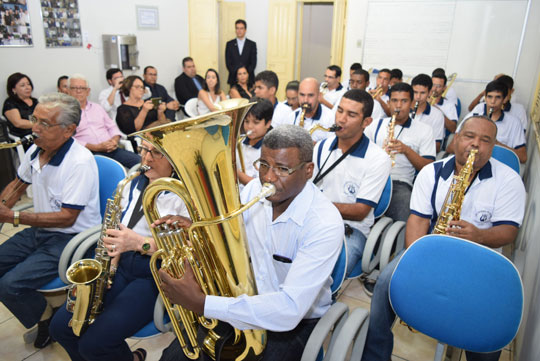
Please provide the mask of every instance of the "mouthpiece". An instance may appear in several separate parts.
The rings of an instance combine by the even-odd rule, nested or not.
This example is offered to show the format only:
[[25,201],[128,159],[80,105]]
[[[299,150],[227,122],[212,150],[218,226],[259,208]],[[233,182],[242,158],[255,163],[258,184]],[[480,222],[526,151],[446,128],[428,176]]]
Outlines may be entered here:
[[248,136],[252,134],[253,132],[254,131],[250,130],[246,132],[246,136]]
[[137,173],[138,171],[140,174],[141,175],[145,173],[146,172],[151,169],[151,167],[147,165],[143,165],[137,169]]
[[337,125],[338,124],[336,124],[332,125],[329,129],[329,132],[334,132],[338,131],[342,129],[342,127]]
[[259,194],[261,195],[261,199],[269,197],[275,194],[276,190],[275,186],[273,184],[269,183],[264,183],[262,187],[261,191]]

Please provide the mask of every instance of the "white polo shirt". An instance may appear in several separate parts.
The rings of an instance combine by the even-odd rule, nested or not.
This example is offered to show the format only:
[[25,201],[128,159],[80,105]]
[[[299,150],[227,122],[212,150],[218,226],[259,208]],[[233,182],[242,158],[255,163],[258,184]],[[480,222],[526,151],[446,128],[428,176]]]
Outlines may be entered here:
[[450,87],[447,92],[445,98],[447,99],[456,106],[457,106],[458,102],[458,97],[456,92],[454,88],[452,87]]
[[[487,229],[498,225],[507,224],[519,227],[523,219],[526,199],[526,192],[522,181],[518,174],[509,167],[493,158],[491,158],[487,164],[479,171],[465,194],[460,217],[480,229]],[[410,207],[413,214],[431,220],[429,234],[435,224],[440,212],[453,179],[455,168],[455,157],[451,156],[442,160],[429,164],[421,170],[416,179],[411,197]]]
[[426,107],[424,111],[420,114],[415,115],[413,120],[417,120],[429,125],[432,129],[434,138],[436,142],[441,143],[445,136],[444,120],[444,116],[442,112],[438,109],[434,107],[430,106],[430,104],[426,102]]
[[[411,148],[414,152],[427,159],[435,160],[436,152],[435,141],[433,137],[433,132],[430,126],[419,121],[415,121],[409,118],[403,126],[396,124],[394,130],[394,138],[402,142]],[[416,171],[413,165],[404,154],[395,154],[395,164],[391,171],[392,181],[398,181],[405,182],[412,186]],[[364,130],[364,134],[381,147],[385,144],[388,134],[388,127],[391,117],[375,120]]]
[[[361,203],[366,204],[372,208],[362,221],[343,220],[344,222],[357,229],[367,237],[374,222],[373,210],[377,205],[390,173],[391,167],[390,159],[384,150],[363,135],[358,147],[346,157],[321,180],[316,184],[330,201],[340,203]],[[338,139],[335,134],[330,137],[316,144],[313,155],[313,161],[315,165],[312,181],[318,174],[322,174],[328,169],[344,154],[338,147]]]
[[[148,178],[143,175],[141,175],[134,179],[129,185],[125,187],[122,193],[121,209],[123,209],[122,218],[122,224],[127,226],[131,218],[138,200],[145,188],[148,182]],[[179,215],[190,218],[188,211],[185,204],[179,196],[171,192],[161,192],[158,197],[156,202],[159,213],[161,216],[172,215]],[[147,237],[152,236],[148,223],[144,215],[138,221],[132,228],[132,230],[141,235]]]
[[64,228],[43,228],[47,230],[65,233],[78,233],[101,223],[99,196],[99,179],[97,166],[93,154],[86,148],[70,137],[60,148],[47,164],[40,168],[39,153],[41,149],[34,144],[27,151],[18,170],[17,177],[26,183],[33,185],[33,203],[35,213],[61,212],[61,208],[77,209],[81,211],[72,226]]
[[[499,119],[495,120],[495,124],[497,125],[497,134],[496,139],[501,143],[511,148],[516,149],[526,146],[525,136],[521,122],[510,114],[503,111]],[[469,118],[474,115],[487,115],[486,109],[487,107],[484,102],[480,108],[479,106],[480,111],[475,113],[474,111],[468,114],[464,118],[464,120]],[[457,133],[462,128],[463,122],[461,122],[456,131]]]
[[[507,104],[504,109],[504,112],[511,115],[519,120],[525,132],[528,128],[528,119],[526,111],[523,105],[518,103],[511,102]],[[479,114],[484,111],[485,105],[484,101],[476,105],[472,112]]]
[[[439,109],[443,114],[445,117],[454,122],[457,123],[458,119],[457,110],[456,106],[450,101],[448,99],[444,98],[441,97],[440,101],[438,103],[434,104],[434,107]],[[447,134],[450,134],[450,131],[446,131]]]
[[334,106],[341,98],[346,91],[346,90],[340,83],[337,88],[332,90],[328,90],[324,95],[324,99]]
[[272,118],[272,126],[275,127],[281,124],[287,124],[287,122],[291,113],[293,112],[290,106],[284,102],[280,102],[276,101],[276,103],[274,106],[274,112]]
[[[321,104],[319,104],[315,113],[312,118],[304,117],[304,129],[309,131],[315,124],[319,124],[325,128],[331,127],[335,122],[335,116],[332,110]],[[299,125],[299,121],[300,115],[302,109],[298,107],[298,109],[291,113],[286,124]],[[312,139],[316,142],[326,138],[332,133],[318,130],[312,134]]]

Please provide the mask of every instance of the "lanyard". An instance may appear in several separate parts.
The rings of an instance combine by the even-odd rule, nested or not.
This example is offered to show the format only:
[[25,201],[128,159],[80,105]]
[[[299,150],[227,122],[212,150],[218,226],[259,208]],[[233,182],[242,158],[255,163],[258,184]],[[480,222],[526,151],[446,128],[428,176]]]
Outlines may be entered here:
[[332,170],[348,155],[354,151],[358,147],[362,140],[364,136],[363,134],[362,137],[356,142],[345,152],[322,174],[321,173],[322,170],[325,166],[332,152],[333,151],[330,151],[323,164],[319,169],[318,173],[314,179],[313,183],[316,184],[319,182]]

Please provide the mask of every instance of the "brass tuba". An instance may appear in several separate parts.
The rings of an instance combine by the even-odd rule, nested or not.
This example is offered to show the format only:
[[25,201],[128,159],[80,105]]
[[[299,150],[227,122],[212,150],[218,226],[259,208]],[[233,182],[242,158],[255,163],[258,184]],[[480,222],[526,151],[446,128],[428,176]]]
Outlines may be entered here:
[[[186,356],[191,359],[198,359],[201,349],[214,360],[256,360],[261,358],[266,342],[266,330],[237,330],[220,321],[207,319],[170,302],[161,289],[157,263],[175,278],[180,278],[184,273],[183,259],[187,259],[204,294],[230,297],[258,294],[248,254],[244,223],[241,213],[262,198],[274,193],[274,185],[264,185],[262,193],[243,207],[240,203],[236,177],[235,154],[240,125],[251,104],[248,104],[165,125],[135,133],[151,143],[166,156],[181,180],[166,178],[157,180],[148,186],[144,193],[143,206],[146,218],[150,224],[161,217],[156,207],[156,199],[161,192],[170,191],[181,197],[186,205],[193,223],[188,230],[172,230],[165,226],[151,229],[158,249],[152,256],[150,266],[177,336]],[[228,326],[234,335],[229,339],[225,339],[220,330]],[[226,345],[219,351],[221,343]]]

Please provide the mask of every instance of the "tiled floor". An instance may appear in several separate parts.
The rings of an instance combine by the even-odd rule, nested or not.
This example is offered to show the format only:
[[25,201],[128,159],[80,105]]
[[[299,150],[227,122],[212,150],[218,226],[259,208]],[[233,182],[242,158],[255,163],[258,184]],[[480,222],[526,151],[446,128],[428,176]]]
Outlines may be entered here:
[[[27,331],[0,302],[0,360],[12,361],[25,360],[33,361],[50,360],[58,361],[69,360],[67,353],[56,343],[38,351],[32,345],[28,345],[23,342],[23,334]],[[393,361],[423,361],[433,360],[436,345],[436,341],[422,334],[409,331],[406,327],[396,323],[393,330],[396,337],[395,340],[394,353],[392,357]],[[357,280],[348,280],[344,284],[340,293],[338,300],[348,305],[351,310],[358,307],[369,309],[371,299],[365,294],[362,284]],[[163,348],[169,344],[174,337],[172,333],[169,333],[143,340],[127,340],[133,350],[139,347],[145,348],[148,353],[147,361],[158,360]],[[6,224],[0,231],[0,244],[16,232],[20,231],[21,227],[15,229],[10,225]],[[510,350],[505,349],[499,361],[513,361]],[[460,360],[465,361],[464,353]]]

